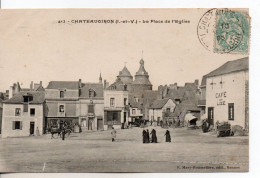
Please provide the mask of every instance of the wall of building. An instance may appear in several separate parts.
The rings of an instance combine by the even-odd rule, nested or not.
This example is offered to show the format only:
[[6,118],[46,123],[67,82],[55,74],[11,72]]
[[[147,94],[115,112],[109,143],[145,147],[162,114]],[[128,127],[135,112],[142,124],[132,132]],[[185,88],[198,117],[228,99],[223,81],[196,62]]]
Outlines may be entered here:
[[149,109],[149,121],[153,120],[151,119],[154,118],[154,121],[161,121],[163,118],[163,112],[166,112],[167,108],[170,108],[170,112],[174,112],[176,105],[170,98],[165,105],[160,109]]
[[115,109],[117,107],[123,107],[121,108],[125,107],[124,102],[124,98],[127,98],[127,102],[126,102],[128,105],[128,91],[117,91],[109,90],[105,90],[104,93],[104,107],[110,107],[110,98],[115,98],[115,107],[114,105]]
[[92,98],[94,99],[80,99],[79,102],[79,118],[79,123],[80,123],[82,127],[87,127],[88,129],[88,118],[89,120],[88,113],[88,105],[92,103],[90,102],[93,101],[94,107],[94,116],[95,116],[92,120],[92,130],[97,130],[98,128],[98,124],[97,126],[98,119],[101,119],[102,117],[103,124],[104,126],[104,100],[102,99],[96,99]]
[[[60,90],[56,89],[45,89],[45,94],[46,92],[45,98],[48,99],[55,99],[60,98]],[[78,90],[74,90],[66,89],[64,93],[64,98],[77,98],[79,97],[79,93]]]
[[[68,101],[64,100],[56,101],[48,101],[47,99],[46,103],[47,107],[47,111],[46,116],[49,117],[77,117],[79,116],[78,109],[77,104],[78,106],[78,101]],[[59,112],[59,105],[64,105],[65,107],[65,115],[61,115]]]
[[[2,130],[2,138],[10,137],[14,137],[29,136],[30,132],[30,122],[35,122],[34,129],[34,133],[36,133],[36,128],[38,127],[40,135],[43,135],[44,119],[43,104],[35,105],[31,105],[29,104],[28,108],[28,112],[23,112],[23,105],[21,104],[4,104],[3,107],[3,111]],[[13,130],[13,121],[21,121],[22,123],[22,129]],[[15,116],[15,112],[16,108],[20,108],[21,112],[19,116]],[[34,116],[30,116],[30,108],[35,108],[35,114]]]
[[[245,128],[245,112],[246,114],[245,107],[245,94],[246,82],[249,78],[248,71],[242,71],[238,72],[232,73],[220,76],[210,77],[207,78],[206,103],[206,113],[208,116],[208,108],[213,106],[214,110],[214,125],[218,121],[220,122],[225,121],[229,121],[233,125],[239,125]],[[228,120],[228,103],[234,103],[234,120]],[[223,83],[221,87],[221,85],[221,79]],[[213,84],[213,89],[212,86],[212,82]]]

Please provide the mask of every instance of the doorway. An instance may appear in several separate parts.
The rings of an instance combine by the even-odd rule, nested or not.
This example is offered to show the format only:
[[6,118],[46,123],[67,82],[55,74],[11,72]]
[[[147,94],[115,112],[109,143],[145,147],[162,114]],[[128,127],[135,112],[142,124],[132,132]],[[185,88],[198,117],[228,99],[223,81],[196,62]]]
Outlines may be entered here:
[[92,130],[92,123],[93,119],[88,119],[88,130]]
[[214,108],[212,107],[208,107],[208,117],[209,123],[210,125],[214,125]]
[[34,122],[30,122],[30,135],[34,135],[34,127],[35,123]]
[[97,122],[97,130],[103,130],[103,119],[98,119]]

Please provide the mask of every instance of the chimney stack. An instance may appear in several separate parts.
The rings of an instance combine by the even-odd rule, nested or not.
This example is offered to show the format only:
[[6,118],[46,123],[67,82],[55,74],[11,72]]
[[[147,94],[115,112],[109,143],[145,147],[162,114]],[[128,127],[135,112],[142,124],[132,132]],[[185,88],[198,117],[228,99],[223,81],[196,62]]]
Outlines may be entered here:
[[42,87],[42,81],[40,81],[40,87]]
[[199,84],[199,80],[197,78],[194,82],[194,83],[198,88]]
[[30,88],[31,92],[33,89],[33,81],[31,81]]

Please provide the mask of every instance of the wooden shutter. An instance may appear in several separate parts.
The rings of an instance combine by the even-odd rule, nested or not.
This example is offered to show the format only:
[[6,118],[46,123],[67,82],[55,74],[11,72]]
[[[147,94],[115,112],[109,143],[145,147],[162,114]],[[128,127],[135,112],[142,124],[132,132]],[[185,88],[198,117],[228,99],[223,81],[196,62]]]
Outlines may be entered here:
[[15,121],[12,121],[12,130],[15,130]]
[[20,121],[20,130],[22,130],[22,121]]
[[121,123],[121,112],[118,112],[118,116],[117,121],[120,125]]
[[107,111],[104,111],[104,124],[107,124],[107,118],[108,116]]

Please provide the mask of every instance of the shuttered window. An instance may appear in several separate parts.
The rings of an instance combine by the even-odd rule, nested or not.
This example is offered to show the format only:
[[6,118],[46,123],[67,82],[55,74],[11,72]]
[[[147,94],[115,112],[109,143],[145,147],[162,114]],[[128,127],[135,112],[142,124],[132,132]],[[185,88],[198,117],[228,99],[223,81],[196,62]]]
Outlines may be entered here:
[[15,130],[22,130],[22,122],[20,121],[13,121],[12,124],[12,129]]
[[228,119],[230,120],[234,120],[234,103],[228,103]]
[[25,103],[23,105],[23,110],[24,112],[28,112],[28,105],[29,104]]

